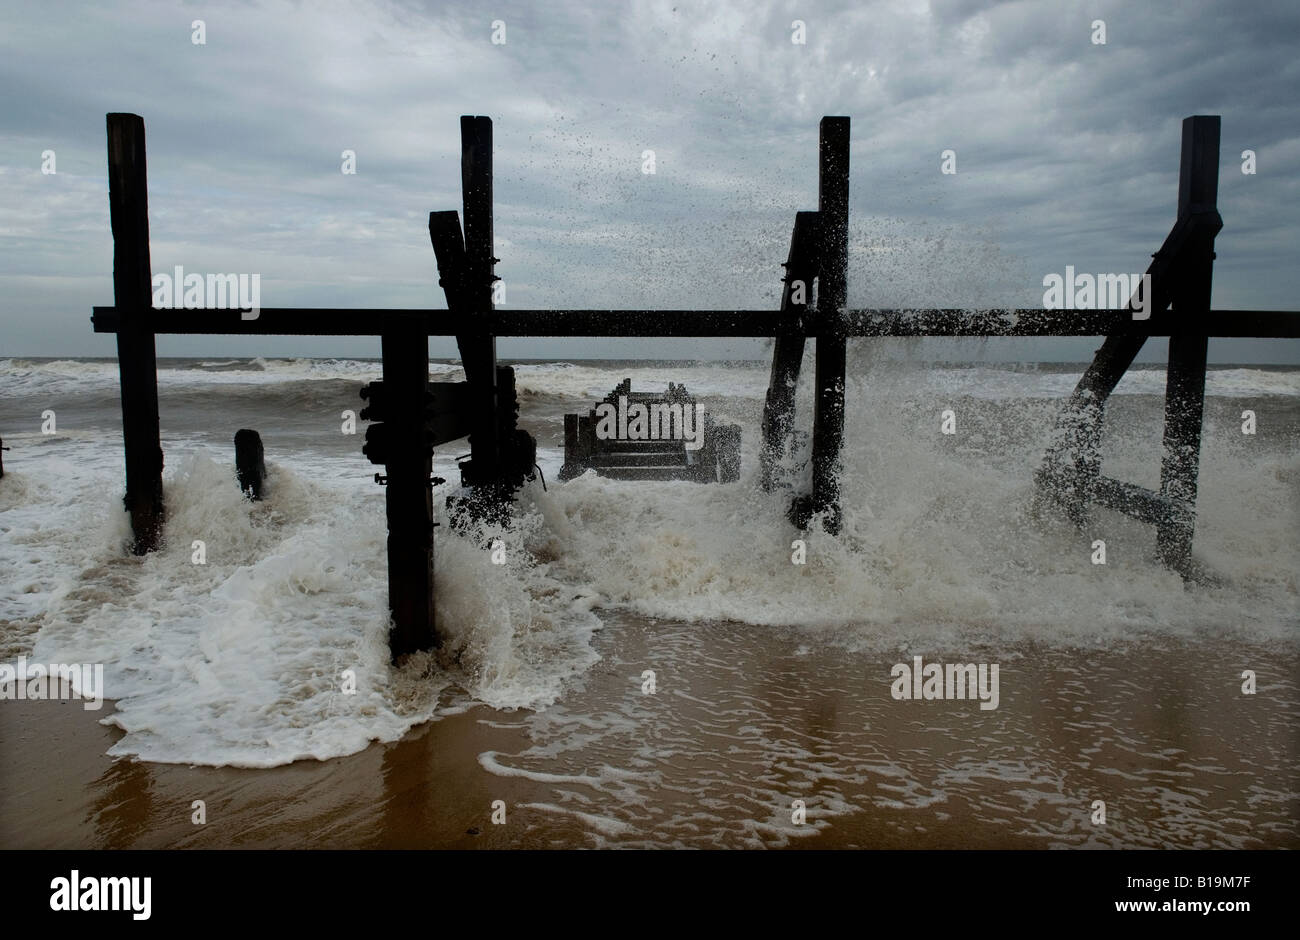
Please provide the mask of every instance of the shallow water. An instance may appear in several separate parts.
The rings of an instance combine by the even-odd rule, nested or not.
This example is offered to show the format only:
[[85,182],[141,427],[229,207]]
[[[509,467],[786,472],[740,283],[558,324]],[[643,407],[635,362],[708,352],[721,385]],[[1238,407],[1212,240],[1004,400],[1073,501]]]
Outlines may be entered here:
[[[910,656],[848,651],[832,638],[810,642],[803,631],[711,622],[687,624],[613,615],[592,642],[602,659],[570,684],[559,702],[542,711],[474,706],[454,688],[435,719],[390,744],[372,746],[350,756],[257,770],[160,764],[103,756],[122,732],[100,726],[74,704],[15,702],[0,708],[0,733],[11,746],[0,784],[0,844],[15,847],[155,848],[159,847],[512,848],[636,847],[951,848],[1300,848],[1300,778],[1295,651],[1273,645],[1141,640],[1103,649],[1024,647],[1001,652],[998,709],[982,710],[972,701],[900,701],[891,697],[891,665]],[[924,648],[925,661],[951,662],[991,651]],[[1256,695],[1241,694],[1241,668],[1257,671]],[[194,800],[206,803],[206,822],[192,823]],[[645,670],[655,670],[655,692],[646,694]]]
[[[982,661],[989,651],[916,649],[893,656],[844,650],[833,643],[810,643],[796,630],[760,631],[738,624],[683,624],[639,620],[621,624],[596,643],[604,658],[561,703],[519,720],[531,743],[519,752],[480,754],[480,765],[499,777],[523,776],[541,790],[524,803],[529,839],[546,844],[553,814],[578,823],[590,845],[772,848],[797,843],[818,847],[1164,847],[1231,848],[1300,846],[1300,663],[1293,650],[1187,641],[1118,643],[1105,650],[1026,646],[1000,655],[1000,703],[990,711],[968,701],[900,701],[890,696],[890,666],[924,652],[926,662]],[[1241,694],[1242,667],[1257,670],[1257,694]],[[643,670],[655,670],[656,694],[643,693]],[[805,801],[806,822],[794,824],[793,800]],[[1097,799],[1105,802],[1105,824],[1094,823]],[[561,830],[554,844],[573,843],[571,833]]]

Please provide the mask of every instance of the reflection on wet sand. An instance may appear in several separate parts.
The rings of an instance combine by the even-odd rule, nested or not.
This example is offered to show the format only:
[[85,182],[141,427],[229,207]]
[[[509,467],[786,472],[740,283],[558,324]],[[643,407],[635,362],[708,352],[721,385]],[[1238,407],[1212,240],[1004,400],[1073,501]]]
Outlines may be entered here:
[[[1081,847],[1300,848],[1300,657],[1292,647],[1231,644],[1222,640],[1148,640],[1104,649],[854,650],[800,633],[734,624],[680,624],[627,616],[612,623],[596,639],[603,658],[546,711],[499,711],[454,701],[442,718],[349,757],[259,770],[147,764],[103,756],[121,733],[59,702],[5,702],[0,711],[8,763],[0,782],[0,844],[10,847],[328,847],[332,848],[761,847],[864,848]],[[890,696],[890,665],[916,653],[935,661],[1001,663],[1001,699],[997,710],[981,710],[975,701],[898,701]],[[1258,673],[1257,695],[1242,695],[1240,673],[1247,666]],[[643,670],[656,671],[656,694],[642,693]],[[192,822],[194,800],[206,802],[206,824]],[[492,804],[505,803],[506,824],[492,824]],[[1096,800],[1106,803],[1105,825],[1093,823]],[[806,821],[793,821],[795,800],[804,801]]]

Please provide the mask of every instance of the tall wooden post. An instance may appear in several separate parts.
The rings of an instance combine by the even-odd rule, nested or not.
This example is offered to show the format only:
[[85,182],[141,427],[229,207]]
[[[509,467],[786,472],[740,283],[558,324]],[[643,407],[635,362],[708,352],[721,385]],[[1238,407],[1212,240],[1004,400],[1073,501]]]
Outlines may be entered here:
[[[1181,570],[1190,559],[1194,527],[1209,332],[1183,333],[1169,337],[1164,433],[1160,493],[1170,504],[1170,511],[1158,526],[1157,546],[1163,562]],[[1179,220],[1198,214],[1217,213],[1217,191],[1221,119],[1217,116],[1194,116],[1183,119],[1179,188]],[[1190,320],[1208,329],[1214,253],[1213,234],[1188,246],[1180,280],[1174,289],[1173,314],[1186,324]]]
[[[1185,118],[1177,220],[1146,272],[1150,279],[1150,296],[1143,287],[1137,291],[1154,320],[1166,319],[1171,301],[1183,324],[1203,320],[1208,309],[1214,238],[1223,225],[1216,208],[1219,117]],[[1114,482],[1100,476],[1102,426],[1106,402],[1147,339],[1141,334],[1116,334],[1108,336],[1062,409],[1050,445],[1036,477],[1040,496],[1048,496],[1063,506],[1081,528],[1088,520],[1087,501],[1114,489]],[[1190,547],[1195,501],[1207,337],[1195,334],[1170,337],[1166,403],[1165,459],[1162,468],[1162,509],[1158,541],[1161,556],[1173,567],[1182,567]]]
[[423,328],[394,328],[382,334],[384,421],[387,425],[385,466],[387,474],[386,505],[388,536],[389,600],[393,623],[390,633],[390,651],[394,661],[403,654],[436,647],[433,588],[433,519],[431,491],[432,450],[425,429],[425,413],[428,396],[428,335]]
[[147,198],[147,179],[144,123],[140,116],[127,113],[107,114],[108,162],[111,227],[114,240],[114,296],[120,320],[117,332],[126,474],[125,506],[131,517],[134,554],[143,554],[158,548],[165,516],[162,485],[163,454],[160,443],[156,366],[155,339],[144,318],[152,300]]
[[847,275],[850,119],[846,116],[837,117],[825,116],[820,122],[819,175],[819,221],[821,236],[819,285],[817,306],[819,331],[816,343],[815,385],[816,389],[813,437],[813,481],[812,508],[814,512],[824,512],[827,531],[837,534],[840,523],[840,483],[846,361],[846,335],[843,310],[847,294]]
[[[468,317],[491,311],[494,275],[493,236],[493,209],[492,120],[485,116],[461,116],[463,213],[465,254],[463,295]],[[471,472],[469,482],[491,485],[500,481],[500,450],[497,399],[496,338],[490,335],[457,336],[457,340],[471,396]]]

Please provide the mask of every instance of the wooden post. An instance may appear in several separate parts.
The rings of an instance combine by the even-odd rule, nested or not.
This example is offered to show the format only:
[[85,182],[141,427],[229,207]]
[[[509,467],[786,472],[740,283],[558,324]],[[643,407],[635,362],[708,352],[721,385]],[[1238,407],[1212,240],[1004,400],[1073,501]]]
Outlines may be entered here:
[[[1208,346],[1208,333],[1179,334],[1169,337],[1164,438],[1160,493],[1168,502],[1171,510],[1158,526],[1157,548],[1163,561],[1177,570],[1184,570],[1190,560],[1194,526]],[[1179,220],[1193,214],[1217,213],[1217,190],[1221,120],[1218,116],[1195,116],[1184,119],[1179,188]],[[1211,299],[1214,250],[1212,234],[1188,246],[1180,281],[1175,287],[1173,315],[1206,325]]]
[[1,452],[9,450],[9,448],[3,446],[3,439],[0,437],[0,478],[1,480],[4,476],[3,457]]
[[812,461],[813,487],[811,508],[815,512],[824,512],[827,532],[837,534],[840,523],[840,482],[846,362],[846,339],[843,310],[847,294],[847,274],[850,118],[826,116],[820,123],[819,169],[819,219],[821,238],[819,285],[817,307],[819,331],[816,343],[815,384],[816,388]]
[[[1088,521],[1087,504],[1102,479],[1100,475],[1100,449],[1104,411],[1108,398],[1145,343],[1147,337],[1135,334],[1108,335],[1061,411],[1053,441],[1036,476],[1039,492],[1062,504],[1074,522],[1081,527]],[[1163,319],[1170,304],[1208,273],[1213,254],[1213,239],[1222,226],[1212,192],[1206,202],[1203,187],[1193,199],[1187,180],[1193,172],[1189,159],[1188,123],[1192,121],[1214,121],[1214,158],[1217,169],[1218,118],[1189,118],[1185,120],[1178,219],[1145,272],[1150,276],[1150,298],[1141,287],[1137,293],[1149,308],[1152,321]],[[1196,360],[1197,336],[1188,350],[1186,338],[1174,338],[1170,345],[1170,361],[1177,363],[1168,374],[1175,385],[1197,382],[1194,365],[1191,374],[1184,378],[1181,363]],[[1208,284],[1206,280],[1204,305],[1182,301],[1183,316],[1204,317],[1208,307]],[[1182,528],[1187,514],[1178,506],[1170,511],[1168,529]],[[1193,407],[1199,443],[1200,404]],[[1173,400],[1180,403],[1186,397],[1181,391],[1174,393]],[[1174,436],[1185,442],[1185,429]],[[1200,381],[1203,388],[1203,361]],[[1170,399],[1167,389],[1167,412]]]
[[[818,214],[814,212],[797,212],[791,240],[780,307],[799,332],[775,337],[769,383],[762,422],[762,440],[760,450],[761,482],[764,489],[770,491],[777,483],[779,463],[786,455],[795,415],[795,398],[806,342],[803,319],[813,280],[817,275],[818,235]],[[795,293],[796,284],[802,284],[802,295]]]
[[433,586],[433,515],[430,483],[432,454],[425,428],[425,411],[428,392],[428,335],[421,327],[386,331],[381,337],[386,434],[386,508],[388,532],[389,601],[393,622],[390,634],[390,652],[395,662],[402,655],[436,646]]
[[249,495],[251,500],[260,501],[262,497],[265,475],[264,451],[263,444],[257,431],[249,429],[241,429],[236,432],[234,439],[237,478],[241,491]]
[[[473,317],[492,311],[492,285],[494,280],[493,231],[493,210],[492,120],[485,116],[461,116],[463,213],[465,254],[463,296],[466,309],[460,315]],[[467,482],[492,486],[500,481],[500,451],[497,402],[496,338],[491,335],[458,335],[457,340],[467,381],[471,389],[471,471]]]
[[140,116],[126,113],[107,114],[110,211],[114,248],[114,297],[120,319],[117,334],[126,476],[125,506],[131,517],[134,554],[143,554],[158,548],[165,517],[162,484],[163,454],[160,443],[156,366],[155,339],[144,320],[152,299],[147,200],[147,179],[144,123]]
[[[1063,505],[1076,525],[1083,526],[1087,519],[1087,503],[1100,477],[1100,449],[1104,411],[1109,397],[1147,340],[1140,334],[1108,335],[1060,412],[1055,438],[1036,477],[1039,489]],[[1204,210],[1182,212],[1145,273],[1150,277],[1150,299],[1145,298],[1145,288],[1139,287],[1136,296],[1149,305],[1151,320],[1160,320],[1189,273],[1199,265],[1200,247],[1212,241],[1222,224],[1214,207]]]

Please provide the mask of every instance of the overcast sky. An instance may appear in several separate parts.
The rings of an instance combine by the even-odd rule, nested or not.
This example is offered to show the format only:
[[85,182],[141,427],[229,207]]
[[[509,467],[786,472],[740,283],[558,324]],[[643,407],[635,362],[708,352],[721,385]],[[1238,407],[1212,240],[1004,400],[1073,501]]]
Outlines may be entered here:
[[[486,114],[495,120],[495,246],[508,307],[775,307],[795,211],[817,208],[817,122],[826,113],[852,116],[849,306],[1040,306],[1048,272],[1142,272],[1175,220],[1181,119],[1194,113],[1223,116],[1214,307],[1300,309],[1297,197],[1300,189],[1300,2],[1086,2],[665,0],[411,3],[9,3],[0,8],[0,356],[113,356],[114,337],[91,332],[90,307],[113,302],[104,114],[134,111],[147,123],[152,270],[260,274],[263,306],[444,306],[426,226],[429,210],[460,209],[459,115]],[[505,357],[759,355],[757,341],[502,340]],[[378,339],[160,337],[159,355],[378,355]],[[1084,339],[955,346],[958,356],[1085,359],[1097,343]],[[1218,341],[1211,351],[1221,361],[1300,362],[1300,341]],[[432,340],[431,355],[454,356],[454,340]],[[1242,174],[1241,151],[1256,151],[1257,174]],[[341,173],[342,150],[356,151],[356,175]],[[957,174],[940,173],[943,150],[955,150]],[[41,173],[44,151],[56,152],[56,174]],[[204,20],[206,44],[193,43],[193,20]],[[794,20],[805,23],[806,43],[792,43]],[[643,150],[654,150],[655,173],[643,173]],[[504,21],[504,43],[493,43],[493,20]],[[1094,43],[1096,19],[1105,21],[1105,45]]]

